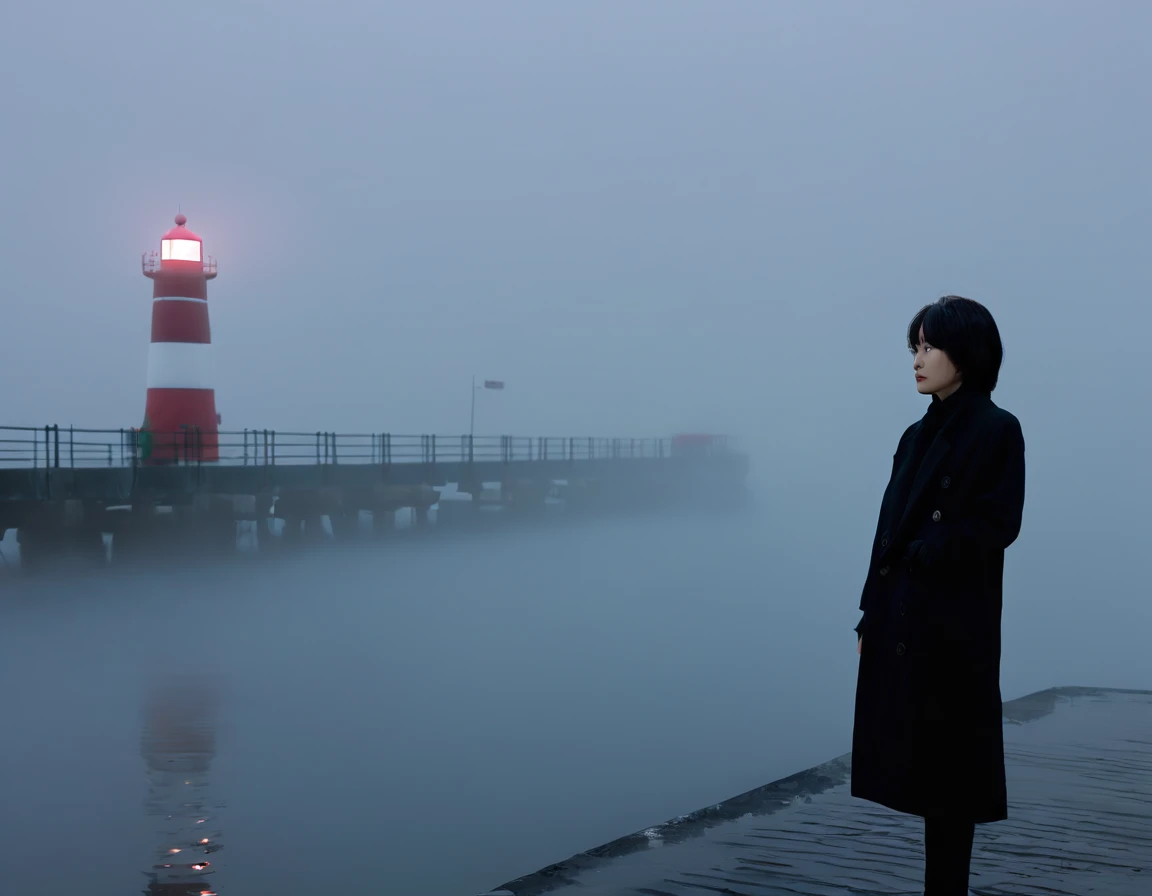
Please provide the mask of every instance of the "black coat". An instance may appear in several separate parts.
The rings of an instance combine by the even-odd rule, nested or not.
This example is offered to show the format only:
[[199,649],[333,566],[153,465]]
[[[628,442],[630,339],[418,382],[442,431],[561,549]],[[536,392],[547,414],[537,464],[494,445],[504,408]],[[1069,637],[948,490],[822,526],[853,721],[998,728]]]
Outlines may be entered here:
[[854,719],[851,794],[902,812],[923,816],[946,815],[984,823],[1007,818],[1000,686],[1002,580],[1005,549],[1015,540],[1021,527],[1025,482],[1024,442],[1018,419],[992,402],[990,396],[961,389],[944,401],[935,398],[924,418],[905,430],[894,456],[892,476],[883,498],[860,608],[864,614],[857,629],[862,636]]

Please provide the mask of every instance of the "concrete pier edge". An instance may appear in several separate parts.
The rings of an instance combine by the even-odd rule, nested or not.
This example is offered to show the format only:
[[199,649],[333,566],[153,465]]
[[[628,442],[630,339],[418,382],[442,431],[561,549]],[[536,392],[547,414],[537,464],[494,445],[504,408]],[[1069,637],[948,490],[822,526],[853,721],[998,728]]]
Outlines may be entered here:
[[[713,827],[748,816],[766,816],[798,802],[804,802],[834,787],[847,783],[851,769],[851,756],[849,752],[818,765],[690,813],[624,836],[587,850],[473,896],[535,896],[576,883],[576,876],[631,853],[648,849],[653,839],[671,845],[697,837]],[[1061,686],[1038,691],[1003,703],[1002,717],[1005,725],[1022,725],[1050,715],[1062,700],[1121,694],[1152,696],[1152,690],[1107,687]]]

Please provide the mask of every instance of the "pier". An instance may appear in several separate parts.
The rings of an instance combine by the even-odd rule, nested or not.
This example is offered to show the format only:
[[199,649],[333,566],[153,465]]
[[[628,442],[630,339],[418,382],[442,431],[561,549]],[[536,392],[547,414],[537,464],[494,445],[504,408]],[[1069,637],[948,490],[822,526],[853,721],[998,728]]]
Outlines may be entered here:
[[[406,511],[413,527],[466,526],[478,522],[482,511],[494,509],[519,519],[536,519],[558,504],[571,515],[696,506],[734,507],[742,503],[749,459],[718,435],[689,435],[666,438],[631,438],[398,435],[390,433],[281,432],[259,429],[203,434],[193,428],[170,433],[139,429],[93,430],[53,426],[0,428],[0,536],[9,529],[17,530],[23,572],[64,566],[93,568],[165,556],[224,556],[235,553],[241,526],[260,549],[308,540],[383,538],[396,531],[396,513]],[[441,500],[449,485],[453,501]]]
[[[684,896],[701,893],[771,896],[878,896],[923,893],[923,821],[849,796],[851,753],[816,767],[704,809],[589,850],[498,887],[484,896],[536,896],[577,892],[587,896]],[[1132,896],[1152,891],[1152,692],[1067,686],[1040,692],[1003,704],[1010,818],[977,828],[970,885],[975,896],[1024,896],[1041,893],[1057,896]]]

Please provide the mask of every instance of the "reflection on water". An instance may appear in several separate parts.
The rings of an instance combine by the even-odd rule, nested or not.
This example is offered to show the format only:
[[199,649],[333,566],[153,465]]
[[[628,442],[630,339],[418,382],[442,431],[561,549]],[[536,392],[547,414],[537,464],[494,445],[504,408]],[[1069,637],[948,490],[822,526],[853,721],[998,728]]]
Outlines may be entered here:
[[214,812],[223,806],[213,799],[208,775],[215,752],[215,714],[218,702],[213,682],[202,678],[174,677],[154,687],[145,706],[141,751],[148,769],[147,813],[155,819],[155,852],[150,868],[144,872],[149,882],[144,896],[217,896],[216,886],[206,881],[217,870],[209,857],[223,847]]

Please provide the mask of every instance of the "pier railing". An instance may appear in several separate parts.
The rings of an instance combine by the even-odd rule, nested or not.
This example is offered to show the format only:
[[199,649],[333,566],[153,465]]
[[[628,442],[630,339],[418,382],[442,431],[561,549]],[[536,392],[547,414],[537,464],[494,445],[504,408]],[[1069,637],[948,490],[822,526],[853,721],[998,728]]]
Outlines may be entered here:
[[0,427],[0,468],[82,468],[151,465],[295,465],[494,462],[653,459],[728,453],[727,440],[719,436],[682,442],[675,438],[636,438],[402,435],[390,433],[287,432],[263,429],[202,433],[194,428],[172,432],[130,428],[112,430],[51,426],[37,427]]

